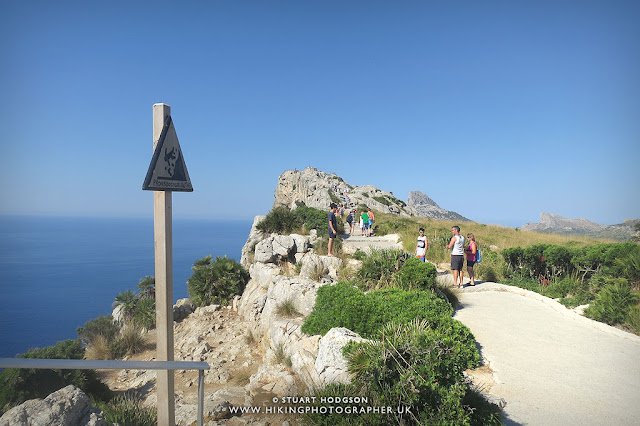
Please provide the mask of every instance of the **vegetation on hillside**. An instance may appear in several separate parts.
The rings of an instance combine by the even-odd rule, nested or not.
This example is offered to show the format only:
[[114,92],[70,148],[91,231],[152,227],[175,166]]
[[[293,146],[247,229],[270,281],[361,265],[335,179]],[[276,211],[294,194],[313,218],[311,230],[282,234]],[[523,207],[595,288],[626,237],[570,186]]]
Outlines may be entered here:
[[195,261],[192,268],[193,273],[187,282],[188,292],[192,303],[196,306],[204,306],[212,304],[227,304],[235,295],[241,295],[249,279],[249,273],[236,261],[226,257],[216,257],[215,262],[210,255]]
[[568,236],[527,231],[511,228],[467,222],[463,223],[416,218],[406,218],[378,213],[375,234],[380,235],[391,233],[399,234],[406,250],[413,253],[418,228],[424,227],[429,241],[427,260],[436,264],[449,263],[451,253],[446,247],[451,237],[451,225],[461,226],[461,234],[473,233],[482,253],[483,261],[475,267],[477,279],[519,286],[559,300],[568,307],[591,304],[584,314],[591,318],[613,325],[618,325],[640,335],[640,307],[638,303],[640,284],[640,246],[632,242],[623,243],[596,239],[576,235]]
[[346,345],[344,352],[354,379],[350,385],[332,385],[314,392],[315,396],[365,396],[369,398],[368,406],[411,406],[411,413],[374,413],[364,410],[346,417],[334,413],[306,416],[304,420],[313,425],[382,425],[399,423],[410,425],[439,423],[472,424],[501,424],[500,411],[498,407],[485,401],[464,379],[463,370],[478,366],[479,356],[473,335],[465,325],[452,319],[453,307],[437,288],[435,266],[418,261],[401,250],[375,250],[363,257],[364,266],[352,281],[319,288],[313,311],[303,324],[302,331],[309,334],[324,334],[333,327],[345,327],[372,341],[365,343]]

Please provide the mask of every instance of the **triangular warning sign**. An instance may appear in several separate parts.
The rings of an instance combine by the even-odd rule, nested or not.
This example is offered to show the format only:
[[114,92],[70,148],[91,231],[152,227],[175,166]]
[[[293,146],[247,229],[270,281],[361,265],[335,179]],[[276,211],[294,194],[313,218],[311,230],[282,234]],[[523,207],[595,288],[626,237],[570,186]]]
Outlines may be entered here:
[[172,120],[169,115],[166,120],[160,137],[155,149],[143,186],[142,190],[165,191],[177,191],[192,192],[193,189]]

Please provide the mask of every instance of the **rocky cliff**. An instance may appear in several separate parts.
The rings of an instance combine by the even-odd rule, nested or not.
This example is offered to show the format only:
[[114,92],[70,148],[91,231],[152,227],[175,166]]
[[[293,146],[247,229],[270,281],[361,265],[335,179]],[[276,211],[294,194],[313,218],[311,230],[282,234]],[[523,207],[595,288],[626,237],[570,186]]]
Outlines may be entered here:
[[288,170],[281,174],[276,188],[273,207],[284,206],[294,209],[297,203],[301,202],[308,206],[327,211],[331,202],[344,205],[348,208],[353,207],[364,206],[383,213],[390,213],[402,216],[415,216],[428,218],[464,221],[469,221],[457,213],[440,208],[437,204],[426,195],[418,191],[411,192],[407,203],[397,198],[390,192],[379,189],[372,185],[358,186],[351,185],[335,174],[330,174],[309,167],[301,171],[295,170]]
[[429,197],[425,194],[419,191],[411,191],[408,196],[407,205],[415,210],[418,216],[428,218],[439,220],[470,221],[470,220],[455,212],[446,210],[440,207]]
[[539,223],[528,223],[522,226],[521,230],[544,232],[562,234],[568,235],[573,234],[578,234],[590,236],[596,238],[606,238],[620,240],[630,240],[636,233],[635,224],[640,222],[640,219],[629,219],[624,221],[624,223],[615,225],[602,225],[584,218],[570,219],[552,213],[542,212]]

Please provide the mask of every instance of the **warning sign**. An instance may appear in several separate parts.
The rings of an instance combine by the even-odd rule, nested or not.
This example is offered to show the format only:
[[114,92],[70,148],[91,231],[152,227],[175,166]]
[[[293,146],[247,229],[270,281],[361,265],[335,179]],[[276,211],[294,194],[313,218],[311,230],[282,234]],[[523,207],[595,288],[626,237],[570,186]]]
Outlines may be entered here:
[[172,120],[169,115],[166,120],[160,137],[155,149],[154,154],[143,185],[143,190],[164,191],[177,191],[192,192],[193,189]]

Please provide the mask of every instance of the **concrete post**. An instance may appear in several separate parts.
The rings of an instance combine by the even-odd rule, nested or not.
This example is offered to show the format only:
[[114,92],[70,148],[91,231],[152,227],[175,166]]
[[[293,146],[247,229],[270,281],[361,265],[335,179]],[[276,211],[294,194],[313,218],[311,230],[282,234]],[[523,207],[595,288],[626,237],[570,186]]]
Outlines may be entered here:
[[[172,246],[172,191],[154,191],[154,227],[156,318],[157,340],[157,361],[174,361],[173,308],[173,269]],[[157,404],[158,424],[162,426],[175,426],[174,370],[159,370],[157,374]],[[170,106],[165,104],[153,104],[153,131],[154,151],[160,137],[166,117],[170,116]]]

